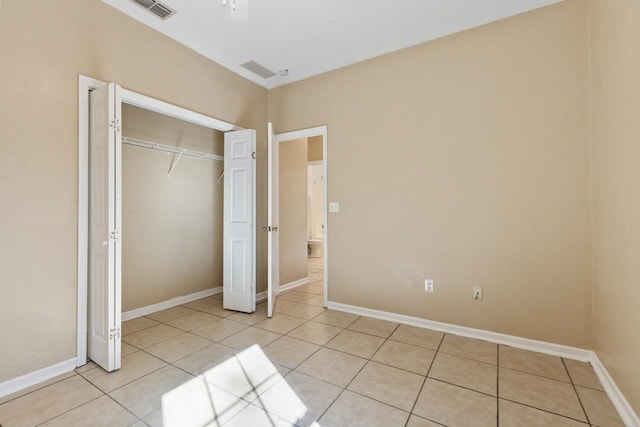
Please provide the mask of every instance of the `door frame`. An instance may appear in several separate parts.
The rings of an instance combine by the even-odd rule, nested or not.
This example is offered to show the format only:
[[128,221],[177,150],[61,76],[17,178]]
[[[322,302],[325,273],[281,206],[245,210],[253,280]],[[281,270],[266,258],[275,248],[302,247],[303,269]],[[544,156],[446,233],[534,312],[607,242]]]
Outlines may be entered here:
[[[281,142],[318,136],[322,136],[323,154],[323,204],[324,240],[324,252],[323,263],[324,275],[323,279],[324,295],[324,307],[327,307],[328,301],[328,280],[329,274],[328,259],[329,247],[328,198],[328,150],[328,125],[323,125],[315,127],[281,133],[274,135],[274,143],[279,144]],[[280,284],[278,284],[278,293],[279,289]]]
[[[78,233],[78,254],[77,263],[78,267],[77,284],[77,353],[76,366],[81,366],[87,363],[87,344],[88,252],[88,248],[89,176],[89,95],[90,91],[107,83],[81,74],[78,81]],[[182,120],[224,132],[244,129],[233,124],[217,119],[123,88],[121,92],[121,102]]]

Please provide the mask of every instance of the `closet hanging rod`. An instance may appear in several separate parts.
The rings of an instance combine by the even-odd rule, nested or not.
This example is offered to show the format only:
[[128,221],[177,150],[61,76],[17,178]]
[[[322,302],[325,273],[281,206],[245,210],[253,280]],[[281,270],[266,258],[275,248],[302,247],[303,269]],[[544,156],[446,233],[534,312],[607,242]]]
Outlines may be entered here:
[[121,141],[125,144],[167,152],[180,155],[213,160],[220,161],[224,161],[224,156],[201,152],[189,149],[185,149],[153,142],[146,141],[134,138],[125,137],[123,136]]

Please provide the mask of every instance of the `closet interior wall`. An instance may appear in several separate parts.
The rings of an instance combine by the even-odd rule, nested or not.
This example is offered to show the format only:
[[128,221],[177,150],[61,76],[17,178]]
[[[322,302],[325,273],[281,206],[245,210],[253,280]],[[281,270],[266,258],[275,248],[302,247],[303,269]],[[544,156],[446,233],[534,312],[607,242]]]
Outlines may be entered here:
[[[176,155],[152,149],[123,144],[122,257],[122,311],[125,312],[222,285],[223,237],[223,181],[218,179],[223,170],[223,161],[182,156],[169,176],[168,172]],[[122,135],[131,138],[219,155],[224,155],[224,133],[130,105],[123,104]]]

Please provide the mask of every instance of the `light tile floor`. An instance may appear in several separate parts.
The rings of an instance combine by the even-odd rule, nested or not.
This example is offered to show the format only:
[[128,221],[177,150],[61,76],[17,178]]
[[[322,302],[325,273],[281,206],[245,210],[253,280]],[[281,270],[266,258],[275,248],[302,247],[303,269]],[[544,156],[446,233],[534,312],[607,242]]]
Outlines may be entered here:
[[0,400],[0,426],[22,426],[278,426],[458,426],[619,426],[623,424],[589,364],[424,329],[323,309],[322,258],[308,260],[311,283],[277,297],[275,317],[267,320],[265,304],[259,304],[255,314],[236,313],[222,309],[221,296],[206,298],[124,323],[122,369],[108,374],[92,363],[70,373]]

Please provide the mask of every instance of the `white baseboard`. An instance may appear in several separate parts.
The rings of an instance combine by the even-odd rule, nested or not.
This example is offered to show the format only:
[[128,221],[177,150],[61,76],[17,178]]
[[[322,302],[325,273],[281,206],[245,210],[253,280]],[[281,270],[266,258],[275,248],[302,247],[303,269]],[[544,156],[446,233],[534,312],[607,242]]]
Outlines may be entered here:
[[302,286],[309,283],[309,279],[308,277],[304,277],[304,278],[288,283],[279,287],[279,293],[282,292],[301,286]]
[[484,330],[461,326],[393,313],[333,302],[328,302],[328,308],[349,313],[381,319],[414,326],[426,328],[439,331],[511,346],[522,349],[529,350],[586,362],[591,360],[591,351],[583,349],[524,338]]
[[[309,283],[308,277],[307,277],[286,284],[281,286],[277,289],[276,296],[280,293]],[[260,303],[267,300],[267,291],[263,291],[256,294],[256,303]]]
[[466,327],[383,311],[333,302],[328,302],[329,309],[415,326],[487,341],[523,349],[585,362],[590,362],[609,396],[621,417],[627,427],[640,427],[640,419],[619,389],[594,351],[524,338],[478,329]]
[[73,371],[76,367],[76,357],[21,376],[7,381],[0,384],[0,398],[48,380],[60,375]]
[[192,294],[178,297],[155,304],[143,307],[122,313],[122,321],[125,321],[140,317],[173,307],[200,299],[209,296],[223,292],[223,287],[219,287],[197,292]]
[[591,359],[589,360],[609,397],[614,405],[623,421],[627,427],[640,427],[640,419],[622,393],[595,352],[591,350]]
[[264,301],[267,300],[267,291],[263,291],[256,294],[256,303],[259,303]]

